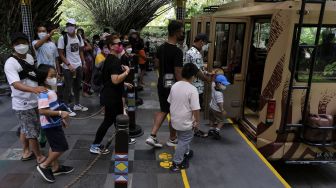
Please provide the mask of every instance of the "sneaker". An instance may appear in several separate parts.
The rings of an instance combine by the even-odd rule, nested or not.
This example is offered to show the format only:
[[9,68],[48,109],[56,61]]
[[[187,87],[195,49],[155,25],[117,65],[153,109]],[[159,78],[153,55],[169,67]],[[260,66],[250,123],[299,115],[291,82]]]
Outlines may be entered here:
[[215,129],[210,129],[208,132],[208,136],[213,136],[215,131]]
[[60,165],[58,170],[57,170],[54,172],[53,173],[54,176],[57,176],[63,174],[68,174],[74,171],[74,168],[69,166]]
[[198,131],[195,131],[194,136],[204,138],[208,137],[208,134],[200,130],[196,130]]
[[160,143],[159,142],[157,138],[152,136],[149,136],[146,140],[146,144],[147,144],[154,147],[161,148],[164,146]]
[[51,183],[55,182],[55,178],[53,174],[51,169],[49,168],[43,168],[38,165],[37,168],[37,170],[45,180]]
[[132,138],[130,138],[129,141],[129,143],[127,144],[132,145],[136,143],[136,139]]
[[77,114],[71,110],[72,109],[68,107],[67,110],[69,112],[69,116],[72,117],[76,116]]
[[189,152],[185,154],[184,153],[184,158],[188,160],[190,160],[193,156],[193,150],[189,150]]
[[221,138],[219,131],[215,130],[214,133],[213,138],[217,140],[220,140]]
[[167,146],[174,147],[178,144],[178,139],[177,138],[173,140],[169,139],[168,140],[166,143]]
[[75,105],[74,105],[73,109],[76,111],[80,111],[84,112],[88,110],[88,108],[79,104]]
[[104,149],[104,146],[99,144],[92,144],[90,148],[90,153],[95,154],[101,154],[105,155],[103,154],[108,154],[110,151],[108,149]]
[[170,168],[171,171],[174,172],[179,172],[183,169],[184,169],[188,168],[186,167],[186,163],[185,160],[180,164],[176,164],[174,161],[171,167]]

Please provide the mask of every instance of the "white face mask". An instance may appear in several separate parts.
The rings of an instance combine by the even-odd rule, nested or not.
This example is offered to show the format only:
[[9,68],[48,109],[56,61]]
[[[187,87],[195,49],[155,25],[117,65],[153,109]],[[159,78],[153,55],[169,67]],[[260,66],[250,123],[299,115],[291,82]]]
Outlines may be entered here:
[[219,90],[222,91],[226,90],[226,86],[220,84],[219,86]]
[[39,40],[40,39],[44,39],[47,35],[47,33],[45,32],[40,32],[42,33],[38,33]]
[[71,34],[73,34],[75,31],[75,27],[73,26],[69,26],[66,28],[68,33]]
[[127,54],[131,54],[132,52],[132,48],[127,48],[129,49],[126,49]]
[[204,45],[202,47],[202,51],[208,51],[209,47],[209,44]]
[[57,84],[57,78],[51,78],[49,79],[50,78],[46,79],[46,84],[50,86],[56,86]]
[[21,44],[14,47],[14,48],[17,53],[23,55],[27,53],[29,49],[29,46],[26,44]]

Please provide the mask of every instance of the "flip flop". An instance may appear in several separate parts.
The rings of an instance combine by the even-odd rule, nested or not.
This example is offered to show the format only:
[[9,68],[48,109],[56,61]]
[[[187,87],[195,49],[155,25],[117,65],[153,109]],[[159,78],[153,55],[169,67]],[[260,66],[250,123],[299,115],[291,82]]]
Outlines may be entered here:
[[32,153],[27,157],[25,158],[21,157],[21,161],[28,161],[34,159],[35,159],[35,157],[34,153]]

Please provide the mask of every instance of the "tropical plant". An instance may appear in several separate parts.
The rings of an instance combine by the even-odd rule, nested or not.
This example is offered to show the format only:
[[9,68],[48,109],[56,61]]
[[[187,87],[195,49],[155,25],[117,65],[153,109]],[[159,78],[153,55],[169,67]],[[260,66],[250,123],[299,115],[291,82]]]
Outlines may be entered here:
[[159,12],[156,11],[161,7],[172,1],[170,0],[154,0],[156,1],[148,0],[75,0],[80,3],[93,15],[94,21],[99,27],[112,27],[116,31],[120,33],[125,34],[131,29],[141,30],[144,27],[151,21],[171,8],[171,6]]

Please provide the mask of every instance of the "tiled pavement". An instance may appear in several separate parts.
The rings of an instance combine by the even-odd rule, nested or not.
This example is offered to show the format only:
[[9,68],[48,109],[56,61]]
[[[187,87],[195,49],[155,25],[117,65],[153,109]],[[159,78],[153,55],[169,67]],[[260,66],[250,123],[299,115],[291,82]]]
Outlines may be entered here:
[[[99,115],[91,119],[81,120],[72,120],[70,127],[65,130],[70,149],[61,157],[60,161],[66,165],[74,166],[75,170],[72,174],[56,177],[56,182],[52,184],[45,182],[40,176],[36,170],[36,161],[30,161],[24,162],[20,161],[20,144],[15,134],[17,123],[14,115],[11,109],[10,97],[0,97],[0,188],[48,188],[56,188],[63,187],[77,177],[95,157],[95,155],[90,154],[88,149],[94,138],[95,132],[102,121],[103,117]],[[254,187],[282,187],[278,180],[252,151],[239,135],[235,131],[230,125],[222,131],[223,140],[219,141],[208,139],[194,138],[192,147],[195,152],[195,156],[191,162],[190,167],[187,171],[189,181],[191,188]],[[160,163],[167,164],[158,157],[163,153],[173,154],[173,149],[166,146],[162,149],[153,149],[145,144],[145,140],[148,136],[152,126],[153,116],[159,107],[156,91],[156,76],[151,71],[146,78],[147,84],[144,91],[138,95],[144,100],[144,104],[137,109],[137,124],[141,126],[144,130],[144,135],[137,139],[137,143],[129,147],[129,187],[138,188],[184,188],[181,174],[177,173],[172,173],[168,170],[160,166]],[[79,188],[114,188],[114,183],[113,178],[114,164],[112,160],[112,153],[101,157],[92,169],[76,184],[72,187]],[[89,112],[79,114],[79,117],[84,117],[99,110],[97,97],[82,99],[84,105],[86,105],[90,108]],[[166,121],[162,126],[157,138],[163,142],[166,141],[169,135],[169,131]],[[112,134],[115,128],[111,128],[105,138],[104,143]],[[43,151],[47,152],[48,145]],[[113,142],[110,149],[113,150]]]

